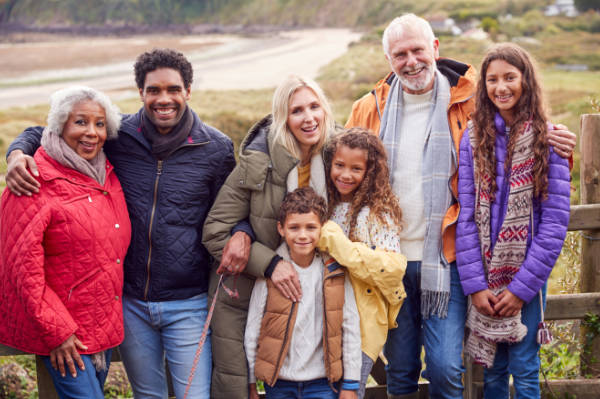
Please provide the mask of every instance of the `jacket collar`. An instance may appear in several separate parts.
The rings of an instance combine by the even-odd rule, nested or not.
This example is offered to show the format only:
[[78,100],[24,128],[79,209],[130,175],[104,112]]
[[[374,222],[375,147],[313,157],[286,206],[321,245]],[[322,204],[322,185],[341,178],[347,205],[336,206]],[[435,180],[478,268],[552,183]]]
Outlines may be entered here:
[[[436,62],[437,69],[447,78],[450,83],[451,91],[451,95],[450,104],[458,103],[466,101],[471,97],[475,91],[477,78],[475,69],[471,65],[447,58],[439,58]],[[374,92],[379,94],[380,99],[386,101],[390,85],[397,77],[394,72],[390,72],[385,78],[380,80],[374,87]]]
[[450,103],[452,104],[464,102],[473,96],[476,90],[477,74],[476,70],[471,65],[463,63],[451,59],[443,58],[437,59],[437,66],[441,73],[448,78],[451,86],[451,98]]
[[494,119],[495,126],[497,134],[505,135],[506,133],[506,123],[500,114],[501,113],[496,112]]
[[[51,181],[57,179],[62,179],[67,180],[74,184],[92,186],[96,188],[101,187],[99,183],[93,179],[69,167],[62,165],[48,155],[43,147],[39,147],[34,156],[40,174],[40,178],[45,181]],[[105,185],[106,185],[109,180],[109,176],[113,170],[112,164],[107,160],[106,169],[107,167]]]
[[[141,132],[142,121],[142,113],[145,111],[143,107],[135,114],[124,115],[119,132],[119,134],[125,134],[131,137],[137,141],[142,145],[149,150],[152,148]],[[192,110],[194,121],[187,139],[183,146],[192,144],[201,144],[210,142],[210,137],[207,131],[207,127],[194,111]]]

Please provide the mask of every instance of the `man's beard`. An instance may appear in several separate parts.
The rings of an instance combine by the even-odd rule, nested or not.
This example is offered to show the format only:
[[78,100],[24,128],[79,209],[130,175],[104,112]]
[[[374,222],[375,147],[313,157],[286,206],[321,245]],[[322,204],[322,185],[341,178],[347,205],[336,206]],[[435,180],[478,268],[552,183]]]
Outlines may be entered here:
[[[435,63],[428,65],[424,63],[420,63],[412,68],[405,67],[398,76],[399,79],[403,87],[408,89],[412,91],[421,91],[428,87],[431,83],[434,78],[436,70],[436,66]],[[418,79],[413,79],[407,78],[404,76],[404,72],[417,70],[422,68],[425,67],[426,74]]]

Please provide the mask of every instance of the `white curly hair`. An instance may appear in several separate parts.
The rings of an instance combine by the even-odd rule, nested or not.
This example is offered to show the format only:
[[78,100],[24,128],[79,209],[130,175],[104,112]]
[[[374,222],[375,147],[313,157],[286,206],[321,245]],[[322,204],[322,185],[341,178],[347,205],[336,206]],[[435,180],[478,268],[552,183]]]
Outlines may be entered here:
[[92,101],[98,104],[104,109],[106,116],[106,127],[108,138],[116,136],[120,126],[121,120],[121,115],[119,110],[105,94],[92,88],[84,86],[72,86],[53,92],[50,98],[50,110],[47,118],[48,130],[61,136],[64,125],[73,109],[76,104],[86,101]]

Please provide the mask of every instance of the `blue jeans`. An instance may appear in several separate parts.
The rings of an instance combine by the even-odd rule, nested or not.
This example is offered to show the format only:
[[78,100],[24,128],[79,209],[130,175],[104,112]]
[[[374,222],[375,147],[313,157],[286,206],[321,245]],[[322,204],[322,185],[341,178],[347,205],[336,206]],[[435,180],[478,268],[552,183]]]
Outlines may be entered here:
[[462,374],[465,370],[462,361],[462,353],[467,304],[467,299],[464,295],[455,262],[451,264],[451,290],[447,318],[432,316],[422,320],[420,305],[420,261],[409,261],[403,281],[407,296],[397,318],[398,328],[389,331],[384,353],[388,361],[386,368],[388,392],[394,395],[410,394],[418,391],[418,381],[421,370],[421,349],[424,344],[426,354],[425,361],[427,368],[422,375],[430,381],[429,390],[430,398],[462,398]]
[[[183,300],[148,302],[124,296],[123,303],[125,338],[120,347],[123,362],[136,399],[152,398],[167,399],[167,382],[165,368],[165,356],[167,361],[173,384],[174,392],[177,398],[183,398],[197,347],[207,316],[207,294],[202,294]],[[209,330],[189,393],[190,398],[209,398],[212,364],[210,334]]]
[[85,367],[85,371],[80,370],[76,365],[77,372],[77,376],[73,378],[67,368],[65,377],[61,376],[59,371],[54,369],[51,364],[49,356],[41,356],[42,359],[52,379],[58,395],[60,399],[104,399],[103,387],[108,373],[112,350],[113,349],[105,350],[107,368],[103,371],[97,371],[92,363],[90,355],[80,355]]
[[[512,374],[516,397],[520,399],[539,398],[540,394],[539,378],[540,362],[538,352],[540,347],[536,339],[538,325],[541,320],[540,302],[538,294],[528,304],[524,304],[522,310],[522,322],[526,325],[528,332],[522,341],[516,344],[498,344],[493,366],[484,371],[484,395],[486,399],[501,399],[509,398],[509,375]],[[545,297],[546,285],[543,289],[543,298],[545,304]]]
[[[266,398],[269,399],[335,399],[338,397],[338,393],[334,392],[330,386],[326,378],[300,382],[296,381],[278,380],[273,387],[265,384]],[[335,389],[339,390],[336,383]]]

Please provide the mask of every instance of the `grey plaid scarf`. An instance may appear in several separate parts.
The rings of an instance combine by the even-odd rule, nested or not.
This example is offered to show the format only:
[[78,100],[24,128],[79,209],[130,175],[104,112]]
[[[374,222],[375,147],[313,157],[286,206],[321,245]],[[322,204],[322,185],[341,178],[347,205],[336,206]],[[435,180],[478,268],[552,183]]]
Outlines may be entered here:
[[[448,80],[437,70],[432,98],[434,102],[431,108],[429,121],[425,131],[427,136],[425,141],[422,171],[422,179],[426,228],[421,269],[421,313],[424,318],[434,315],[445,318],[447,314],[450,291],[450,267],[442,252],[442,225],[443,217],[453,201],[449,182],[457,167],[457,159],[448,122],[447,110],[450,100],[450,86]],[[382,118],[379,135],[388,153],[388,163],[390,170],[391,182],[393,186],[393,172],[398,167],[396,154],[400,139],[399,135],[403,106],[402,88],[397,77],[392,83]]]

